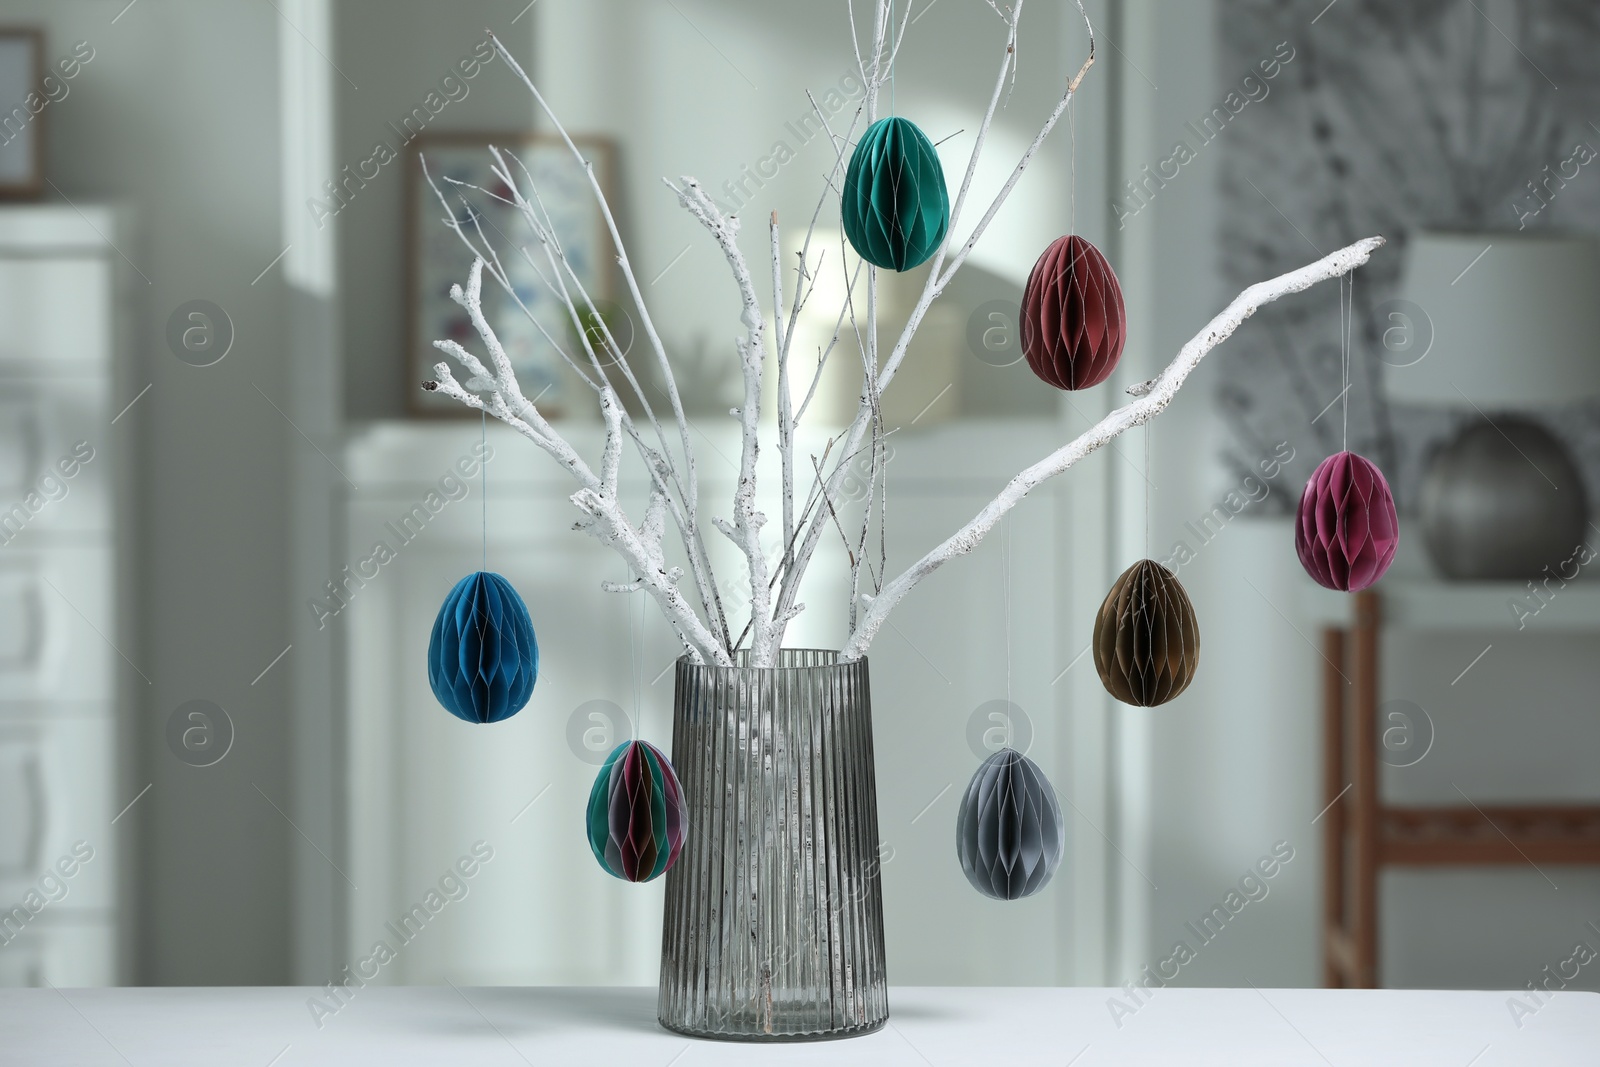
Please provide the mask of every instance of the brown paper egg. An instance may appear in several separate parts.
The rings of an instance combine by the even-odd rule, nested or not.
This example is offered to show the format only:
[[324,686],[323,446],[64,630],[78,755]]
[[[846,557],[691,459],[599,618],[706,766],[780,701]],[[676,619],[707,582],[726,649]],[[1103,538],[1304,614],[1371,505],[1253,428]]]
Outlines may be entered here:
[[1035,264],[1027,280],[1020,316],[1020,336],[1024,354],[1034,372],[1044,381],[1065,391],[1092,387],[1109,377],[1121,357],[1126,337],[1126,316],[1123,297],[1116,277],[1105,257],[1090,243],[1074,234],[1054,240]]
[[1157,706],[1176,698],[1191,682],[1198,666],[1199,648],[1198,624],[1191,602],[1177,577],[1159,562],[1147,559],[1134,564],[1119,577],[1107,596],[1096,619],[1093,637],[1094,661],[1106,690],[1120,701],[1134,706]]

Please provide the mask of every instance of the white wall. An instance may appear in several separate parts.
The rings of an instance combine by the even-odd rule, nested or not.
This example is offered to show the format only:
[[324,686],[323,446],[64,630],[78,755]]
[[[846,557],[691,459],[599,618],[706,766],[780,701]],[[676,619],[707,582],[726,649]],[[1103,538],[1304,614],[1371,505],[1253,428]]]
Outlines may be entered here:
[[[1130,464],[1114,469],[1125,566],[1143,554],[1166,560],[1181,539],[1196,553],[1178,572],[1194,603],[1201,626],[1202,667],[1188,693],[1158,709],[1118,708],[1119,771],[1127,849],[1143,873],[1123,869],[1124,935],[1112,977],[1121,981],[1169,956],[1178,939],[1199,950],[1178,981],[1208,984],[1315,984],[1316,837],[1309,824],[1316,788],[1313,655],[1273,611],[1272,603],[1289,608],[1298,571],[1286,525],[1237,519],[1206,545],[1184,525],[1202,518],[1231,487],[1217,458],[1224,431],[1213,407],[1214,365],[1202,364],[1175,402],[1149,430],[1150,488]],[[1153,375],[1232,296],[1215,283],[1217,176],[1226,135],[1207,148],[1115,235],[1127,266],[1122,276],[1133,325],[1123,373],[1129,382]],[[1121,178],[1170,156],[1186,120],[1206,110],[1217,91],[1212,4],[1174,6],[1130,0],[1125,9]],[[1267,899],[1251,906],[1213,943],[1200,947],[1187,931],[1280,839],[1295,848],[1295,859],[1274,879]],[[1136,458],[1146,445],[1132,437],[1121,447]],[[1278,482],[1272,493],[1297,495],[1299,487]]]
[[[530,63],[538,15],[533,11],[517,19],[527,1],[499,0],[337,0],[334,6],[336,60],[350,80],[335,79],[336,119],[333,171],[368,160],[379,140],[402,152],[398,137],[387,126],[410,114],[493,30],[524,64]],[[354,420],[405,416],[408,391],[419,386],[404,371],[404,303],[403,172],[405,158],[384,166],[328,224],[338,236],[342,355],[346,412]],[[450,101],[427,127],[428,132],[523,130],[532,124],[534,103],[499,63],[490,63],[475,79],[463,80],[466,96]],[[297,208],[311,217],[312,211],[303,203]]]
[[[257,275],[279,254],[277,64],[278,13],[267,3],[204,4],[143,0],[117,17],[122,5],[82,0],[8,0],[0,13],[5,23],[43,25],[49,62],[86,40],[95,51],[66,98],[47,109],[49,198],[125,203],[141,236],[121,249],[140,274],[136,321],[118,378],[131,390],[112,406],[119,409],[149,382],[153,387],[108,433],[114,448],[134,451],[131,494],[138,506],[135,625],[122,649],[150,681],[128,674],[140,699],[125,715],[132,770],[118,790],[126,802],[148,783],[150,792],[118,824],[138,857],[136,931],[128,978],[149,983],[276,982],[288,975],[287,823],[261,796],[286,803],[284,672],[250,683],[287,643],[282,589],[285,566],[285,442],[294,432],[269,402],[285,405],[281,274]],[[162,736],[166,717],[181,701],[209,698],[227,709],[236,729],[236,743],[224,762],[203,770],[183,765],[168,752]],[[232,318],[237,340],[221,364],[202,369],[185,365],[166,349],[164,326],[174,307],[198,297],[220,304]]]

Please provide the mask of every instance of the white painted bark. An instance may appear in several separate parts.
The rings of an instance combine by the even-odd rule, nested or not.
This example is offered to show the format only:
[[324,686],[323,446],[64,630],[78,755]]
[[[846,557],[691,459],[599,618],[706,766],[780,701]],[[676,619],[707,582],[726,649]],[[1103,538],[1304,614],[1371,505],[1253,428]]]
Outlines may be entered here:
[[737,216],[724,216],[693,178],[683,177],[681,187],[666,183],[677,194],[680,204],[707,229],[723,253],[734,276],[742,301],[741,321],[747,334],[738,344],[744,388],[744,400],[737,413],[741,424],[741,460],[735,492],[732,523],[716,519],[717,527],[739,547],[746,557],[751,591],[751,666],[771,666],[775,650],[768,568],[758,535],[767,517],[755,507],[759,445],[759,427],[766,326],[753,279],[738,244],[739,221]]
[[845,660],[860,658],[889,614],[916,584],[949,561],[973,550],[1006,513],[1039,484],[1071,468],[1075,463],[1137,425],[1142,425],[1167,407],[1198,363],[1260,307],[1283,296],[1304,290],[1319,282],[1348,274],[1385,243],[1382,237],[1368,237],[1300,269],[1248,287],[1181,349],[1162,374],[1127,390],[1139,399],[1111,412],[1083,434],[1012,478],[1005,488],[969,522],[887,584],[868,606],[861,620],[840,651]]
[[[953,203],[949,231],[904,328],[884,355],[878,347],[876,269],[867,266],[865,315],[857,316],[860,261],[852,267],[842,249],[837,267],[848,284],[831,339],[822,350],[805,399],[793,406],[789,362],[798,319],[827,263],[809,254],[823,206],[837,198],[856,128],[876,117],[879,92],[887,83],[910,24],[910,4],[895,20],[888,0],[875,0],[865,54],[850,0],[849,9],[856,61],[866,93],[847,130],[837,134],[818,111],[836,154],[797,257],[794,288],[786,310],[778,217],[770,216],[773,348],[778,376],[777,436],[782,480],[783,548],[777,560],[767,560],[758,536],[767,517],[755,506],[768,326],[750,269],[738,244],[739,218],[723,214],[692,177],[666,185],[719,246],[740,296],[743,336],[736,341],[743,387],[739,475],[729,519],[712,521],[741,550],[751,589],[751,618],[737,638],[732,635],[701,533],[696,469],[690,429],[663,344],[641,292],[609,206],[590,166],[515,57],[496,41],[501,56],[532,94],[587,174],[651,354],[661,372],[677,431],[676,449],[626,356],[603,323],[598,345],[582,329],[595,305],[566,257],[530,176],[512,154],[493,149],[496,175],[507,186],[545,261],[541,267],[525,247],[516,249],[561,301],[583,351],[573,356],[552,334],[565,328],[534,323],[594,392],[607,433],[597,473],[526,398],[480,300],[484,272],[512,291],[495,247],[480,228],[468,234],[436,185],[454,231],[476,256],[466,287],[453,290],[488,352],[488,365],[453,340],[436,342],[468,375],[459,383],[447,363],[438,363],[431,388],[506,422],[554,458],[579,484],[571,499],[582,515],[576,526],[619,552],[635,576],[632,581],[602,583],[609,592],[645,591],[654,598],[693,661],[730,665],[748,632],[752,665],[773,664],[789,622],[804,609],[796,594],[818,544],[831,526],[851,554],[849,633],[841,654],[849,660],[864,655],[887,616],[924,577],[973,548],[1031,489],[1165,408],[1199,361],[1263,304],[1355,269],[1384,241],[1371,237],[1297,271],[1247,288],[1174,358],[1162,375],[1128,390],[1137,399],[1015,477],[969,522],[891,581],[867,560],[874,513],[881,543],[888,513],[881,402],[928,310],[964,264],[1065,110],[1094,60],[1094,31],[1079,1],[1089,40],[1087,57],[1000,189],[963,240],[955,237],[994,117],[1013,75],[1023,1],[992,7],[1005,24],[1004,45],[993,90]],[[863,360],[863,393],[852,424],[815,457],[811,483],[798,509],[794,471],[795,433],[848,319]],[[618,499],[624,437],[632,441],[650,476],[651,490],[643,521],[634,526]],[[864,452],[870,455],[867,498],[859,535],[847,536],[835,505],[849,468]],[[666,565],[663,541],[669,515],[686,550],[704,618],[677,588],[683,571]],[[656,434],[657,445],[647,445],[612,385],[618,375]],[[863,592],[864,573],[878,592]]]
[[600,407],[607,431],[600,474],[596,474],[520,392],[509,360],[481,305],[483,259],[474,262],[466,289],[454,285],[450,297],[466,310],[495,364],[493,371],[455,341],[436,341],[434,346],[457,360],[471,376],[466,387],[456,381],[447,362],[435,365],[436,380],[428,385],[474,409],[485,410],[527,436],[573,475],[581,487],[570,499],[584,516],[575,526],[618,552],[630,565],[638,583],[653,596],[695,662],[732,663],[719,641],[676,587],[681,571],[665,566],[662,544],[664,524],[655,496],[645,522],[637,530],[629,523],[618,501],[623,412],[620,401],[609,385],[601,386]]
[[[842,454],[846,461],[857,453],[868,433],[874,431],[881,394],[888,387],[905,356],[911,340],[934,300],[942,293],[984,233],[1071,100],[1095,58],[1094,32],[1080,0],[1078,4],[1089,39],[1088,55],[1041,128],[949,266],[943,269],[993,118],[1000,103],[1007,78],[1014,68],[1019,23],[1025,0],[1019,0],[1003,17],[1007,26],[1005,45],[990,102],[978,129],[963,180],[952,210],[946,240],[934,257],[924,289],[878,376],[875,390],[865,390],[856,416],[845,436]],[[824,514],[814,515],[780,589],[775,614],[784,616],[826,527]],[[886,75],[876,58],[879,45],[875,43],[874,63],[866,65],[875,80],[868,83],[867,106],[871,116],[877,89]],[[827,479],[823,496],[834,497],[847,471],[842,460]],[[871,307],[868,314],[868,343],[876,346],[876,308]],[[858,624],[854,599],[848,609],[851,630]],[[874,272],[869,268],[869,299]]]

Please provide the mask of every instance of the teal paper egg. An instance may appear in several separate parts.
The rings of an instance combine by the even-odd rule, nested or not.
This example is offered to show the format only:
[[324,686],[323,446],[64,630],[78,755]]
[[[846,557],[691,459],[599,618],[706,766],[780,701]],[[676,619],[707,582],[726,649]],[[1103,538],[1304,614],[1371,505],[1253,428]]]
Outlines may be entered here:
[[950,206],[942,168],[932,142],[914,123],[898,116],[875,121],[859,140],[847,168],[841,207],[844,232],[856,252],[872,265],[897,271],[906,271],[926,261],[938,249],[948,230]]

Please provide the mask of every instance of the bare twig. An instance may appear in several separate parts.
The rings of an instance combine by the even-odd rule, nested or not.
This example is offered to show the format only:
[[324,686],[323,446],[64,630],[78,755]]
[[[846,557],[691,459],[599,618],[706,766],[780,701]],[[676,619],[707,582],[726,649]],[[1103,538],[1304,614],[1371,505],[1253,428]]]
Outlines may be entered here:
[[[756,506],[760,413],[768,323],[738,241],[739,218],[722,212],[692,177],[666,183],[721,249],[740,297],[743,334],[737,341],[743,387],[740,460],[731,518],[713,522],[741,550],[751,583],[750,619],[734,641],[698,522],[698,482],[688,423],[664,347],[645,303],[610,208],[591,167],[522,68],[497,40],[496,48],[534,97],[586,174],[678,425],[679,463],[642,384],[565,252],[525,163],[494,149],[495,173],[510,192],[495,198],[517,210],[542,248],[543,266],[518,245],[541,284],[558,297],[581,351],[570,353],[536,320],[535,326],[595,393],[607,433],[598,469],[591,468],[523,395],[508,356],[483,311],[480,287],[487,271],[532,321],[478,215],[470,215],[471,233],[451,210],[448,224],[475,255],[467,286],[453,291],[485,345],[487,362],[454,341],[436,342],[468,375],[459,383],[444,362],[429,387],[503,420],[557,460],[577,480],[578,527],[619,552],[629,566],[633,580],[603,584],[608,591],[646,591],[656,600],[693,661],[730,665],[748,633],[751,665],[774,663],[788,623],[804,609],[795,597],[823,533],[831,524],[843,540],[850,567],[850,631],[841,653],[847,660],[862,657],[894,607],[928,574],[974,547],[1032,488],[1165,409],[1199,361],[1260,306],[1362,265],[1383,240],[1370,237],[1290,274],[1249,287],[1182,349],[1160,376],[1128,390],[1136,398],[1014,478],[969,522],[899,575],[886,580],[888,429],[881,403],[930,307],[960,270],[1069,104],[1095,59],[1094,30],[1078,0],[1088,37],[1088,55],[979,219],[959,242],[956,236],[993,120],[1015,75],[1022,1],[991,5],[1006,26],[994,86],[953,203],[947,237],[936,251],[918,299],[886,353],[878,344],[878,272],[867,267],[864,308],[855,291],[862,263],[849,264],[841,231],[839,271],[847,284],[830,341],[818,350],[818,361],[802,403],[793,405],[790,361],[801,313],[815,293],[825,257],[809,252],[825,204],[838,196],[856,124],[872,121],[911,22],[910,5],[895,19],[888,0],[875,0],[867,51],[856,30],[854,0],[848,0],[853,47],[865,94],[847,132],[838,135],[816,109],[836,153],[796,258],[794,289],[785,307],[781,233],[776,212],[769,216],[773,342],[777,373],[777,436],[782,474],[782,552],[769,562],[758,536],[767,518]],[[862,362],[863,390],[854,419],[812,460],[813,480],[798,510],[794,472],[795,436],[848,319]],[[642,523],[632,525],[619,502],[624,437],[632,441],[649,472],[651,493]],[[863,452],[869,455],[861,528],[848,537],[835,502]],[[679,593],[680,568],[666,566],[662,540],[669,514],[687,551],[705,618]],[[620,374],[660,445],[647,445],[611,383]],[[875,564],[867,549],[876,523],[879,545]]]
[[[1079,0],[1079,8],[1090,40],[1089,55],[982,218],[947,268],[943,267],[952,237],[948,236],[935,255],[923,290],[876,380],[876,389],[865,391],[858,412],[846,436],[845,454],[853,453],[874,426],[881,392],[888,387],[904,358],[910,342],[934,300],[943,292],[1001,207],[1065,109],[1094,58],[1093,28]],[[991,99],[975,139],[962,185],[952,209],[949,234],[954,233],[1014,58],[1018,27],[1024,0],[1018,0],[1006,20],[1006,40]],[[824,529],[819,515],[807,527],[790,571],[786,573],[774,613],[780,617],[798,591],[798,582],[808,566]],[[876,345],[876,308],[869,308],[868,344]],[[829,489],[835,491],[845,472],[837,465],[829,477]],[[873,99],[869,88],[869,108]]]
[[871,601],[858,626],[845,643],[840,655],[847,660],[861,657],[890,612],[918,582],[949,561],[971,551],[1001,518],[1038,484],[1071,468],[1075,463],[1135,426],[1141,425],[1165,409],[1203,357],[1233,333],[1256,309],[1285,295],[1301,291],[1321,281],[1344,275],[1365,263],[1373,252],[1385,243],[1383,238],[1370,236],[1298,270],[1249,287],[1189,341],[1159,376],[1127,390],[1139,399],[1113,411],[1080,436],[1012,478],[1001,493],[964,526],[885,585],[881,593]]

